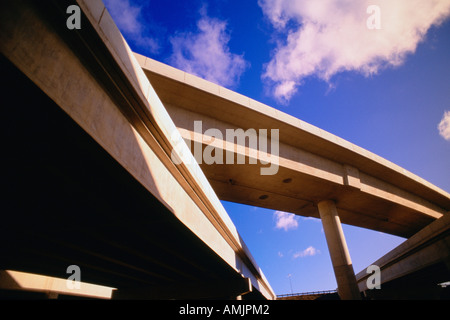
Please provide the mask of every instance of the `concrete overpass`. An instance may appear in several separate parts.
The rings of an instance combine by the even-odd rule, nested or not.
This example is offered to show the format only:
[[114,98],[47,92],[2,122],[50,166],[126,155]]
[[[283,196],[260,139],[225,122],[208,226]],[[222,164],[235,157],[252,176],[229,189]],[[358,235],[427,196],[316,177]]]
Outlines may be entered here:
[[[274,293],[218,199],[248,204],[322,219],[341,299],[358,299],[360,293],[340,222],[409,238],[432,223],[448,216],[450,195],[411,173],[357,146],[293,117],[229,90],[140,55],[132,53],[101,1],[77,1],[82,12],[82,28],[70,31],[66,26],[68,1],[50,1],[44,4],[22,0],[2,5],[0,18],[2,66],[5,88],[4,97],[10,97],[16,107],[5,109],[6,123],[1,132],[6,137],[5,182],[10,188],[3,195],[7,214],[2,215],[1,233],[1,269],[30,272],[64,278],[67,265],[80,265],[84,281],[116,288],[115,297],[166,298],[242,297],[275,299]],[[203,154],[213,145],[214,156],[223,155],[223,163],[197,163],[189,147]],[[259,137],[266,131],[270,142],[266,153],[254,149],[251,128]],[[223,139],[227,130],[240,130],[249,134],[242,145]],[[261,175],[263,168],[276,168],[275,174]],[[196,122],[201,121],[202,132],[196,132]],[[438,251],[438,261],[445,260],[447,256]],[[244,164],[236,164],[240,156],[244,156]],[[188,144],[178,143],[180,135]],[[232,165],[226,161],[231,153]]]
[[[350,256],[340,224],[343,223],[408,238],[414,235],[436,220],[448,228],[448,212],[450,208],[450,194],[400,167],[374,154],[340,138],[261,103],[136,53],[137,59],[181,134],[193,153],[199,150],[199,154],[208,155],[212,145],[219,156],[218,163],[204,161],[199,157],[200,166],[220,199],[322,219],[323,224],[338,285],[339,295],[344,298],[359,298],[359,292],[368,289],[361,285],[357,288]],[[445,232],[439,236],[435,234],[429,236],[446,238],[434,252],[437,256],[425,258],[422,267],[443,261],[444,265],[439,277],[449,278],[448,237]],[[266,130],[269,136],[273,129],[278,130],[276,152],[267,155],[249,141],[262,130]],[[226,137],[227,130],[237,131],[241,129],[246,135],[246,139],[229,141]],[[395,275],[391,275],[391,280],[422,268],[415,264],[414,268],[406,269]],[[277,166],[276,174],[263,175],[260,168],[268,168]],[[360,284],[368,278],[365,271],[358,276]],[[227,162],[227,153],[232,154],[233,163]],[[244,162],[237,164],[238,156],[246,157]],[[412,250],[404,245],[402,250]]]
[[[450,299],[450,288],[448,284],[450,277],[450,215],[446,214],[415,234],[397,247],[392,250],[371,264],[380,267],[380,290],[375,290],[368,288],[368,282],[372,283],[370,278],[373,274],[363,270],[356,275],[359,289],[368,299],[431,299],[436,300],[443,299],[447,300]],[[444,287],[442,283],[448,283]]]
[[[42,280],[27,274],[63,279],[70,277],[66,272],[69,265],[78,265],[81,271],[81,282],[114,288],[113,298],[168,299],[236,298],[257,299],[276,299],[274,293],[201,170],[195,163],[177,166],[171,161],[172,143],[169,135],[177,130],[102,2],[89,0],[76,2],[81,9],[81,29],[67,29],[67,10],[72,1],[50,1],[40,2],[21,0],[2,2],[0,10],[0,39],[2,74],[2,98],[4,102],[2,133],[5,148],[2,163],[2,180],[3,184],[0,241],[1,296],[22,290],[37,290],[33,284]],[[67,291],[59,291],[51,286],[51,294],[68,295]],[[90,295],[74,290],[75,295]]]
[[[247,138],[245,148],[237,148],[236,143],[229,148],[225,139],[215,138],[214,147],[223,150],[223,165],[202,163],[200,166],[220,199],[294,213],[303,216],[320,218],[317,204],[325,199],[336,201],[341,222],[352,225],[404,237],[410,237],[431,222],[445,214],[450,208],[450,194],[400,167],[374,154],[340,138],[273,108],[214,84],[146,57],[136,54],[137,59],[183,137],[190,144],[201,143],[204,148],[211,144],[211,135],[195,133],[194,122],[201,121],[203,133],[210,129],[217,129],[225,135],[227,129],[256,129],[279,130],[279,156],[272,154],[272,162],[278,163],[278,173],[271,175],[262,175],[260,169],[271,165],[261,164],[264,155],[253,153],[258,156],[256,165],[250,163],[251,150]],[[225,158],[228,151],[245,155],[245,164],[227,164]]]

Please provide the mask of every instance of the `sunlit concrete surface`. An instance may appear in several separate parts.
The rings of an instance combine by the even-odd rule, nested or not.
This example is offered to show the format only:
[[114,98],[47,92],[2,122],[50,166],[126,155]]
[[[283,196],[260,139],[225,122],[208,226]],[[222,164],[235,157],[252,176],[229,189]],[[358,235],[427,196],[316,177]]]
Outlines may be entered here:
[[[270,166],[259,163],[250,165],[248,157],[253,154],[248,145],[239,149],[234,146],[230,149],[236,153],[240,152],[247,157],[245,164],[233,165],[211,165],[203,163],[201,167],[220,199],[319,218],[317,203],[329,199],[335,201],[342,223],[379,231],[403,237],[409,237],[431,222],[445,214],[450,208],[450,194],[400,167],[372,153],[349,142],[273,108],[214,84],[144,56],[136,54],[138,60],[167,110],[184,138],[189,142],[203,144],[203,148],[210,142],[210,136],[196,134],[193,121],[202,121],[202,132],[214,127],[225,134],[226,129],[256,129],[279,130],[279,155],[276,159],[280,170],[274,175],[260,175],[260,167]],[[223,149],[225,156],[228,146],[227,142],[216,139],[214,146]]]
[[56,298],[60,295],[78,296],[81,297],[103,299],[111,299],[115,288],[111,288],[82,282],[75,283],[70,280],[68,285],[68,279],[63,279],[28,273],[14,271],[12,270],[2,270],[0,273],[0,289],[5,290],[11,290],[16,292],[29,291],[39,293],[45,293],[50,298]]

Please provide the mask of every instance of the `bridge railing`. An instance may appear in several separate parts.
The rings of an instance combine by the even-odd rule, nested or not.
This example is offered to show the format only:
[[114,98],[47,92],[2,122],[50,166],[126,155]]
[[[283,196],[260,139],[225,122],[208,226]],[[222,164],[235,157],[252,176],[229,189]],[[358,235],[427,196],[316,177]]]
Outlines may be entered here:
[[295,293],[287,294],[277,295],[277,299],[282,298],[296,296],[314,295],[326,294],[330,294],[337,293],[337,291],[335,290],[326,290],[324,291],[317,291],[309,292]]

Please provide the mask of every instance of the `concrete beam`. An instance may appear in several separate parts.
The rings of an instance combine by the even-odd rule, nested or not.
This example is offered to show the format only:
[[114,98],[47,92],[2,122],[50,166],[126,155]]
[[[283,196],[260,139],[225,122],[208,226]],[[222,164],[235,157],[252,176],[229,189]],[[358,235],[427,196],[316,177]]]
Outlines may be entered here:
[[[228,123],[222,120],[166,103],[165,106],[183,138],[191,148],[191,152],[201,161],[200,166],[220,198],[224,200],[289,212],[304,216],[320,217],[313,203],[331,197],[337,201],[343,223],[406,237],[410,236],[435,219],[446,213],[444,209],[416,195],[407,192],[377,177],[372,176],[351,165],[339,163],[330,159],[293,146],[284,141],[279,142],[279,154],[270,154],[268,158],[264,153],[254,149],[249,143],[249,138],[244,146],[230,143],[225,139],[227,130],[239,130],[235,123]],[[212,147],[216,149],[221,164],[206,164],[201,154],[207,149]],[[269,168],[274,164],[264,165],[261,161],[269,159],[279,166],[277,174],[261,176],[261,168]],[[236,157],[245,157],[245,163],[237,165],[226,163],[229,152]],[[208,133],[212,128],[223,136],[215,136],[212,140]],[[201,121],[202,132],[197,132],[194,123]],[[270,196],[264,199],[258,199],[263,194]],[[280,139],[284,138],[284,129],[280,134]],[[282,181],[291,181],[287,185]],[[252,120],[248,119],[249,127]],[[234,183],[228,184],[231,179]]]
[[[381,289],[383,289],[383,284],[412,274],[430,266],[436,265],[441,263],[447,267],[448,271],[448,276],[450,276],[450,214],[447,214],[430,224],[379,259],[373,262],[372,265],[378,266],[380,270]],[[362,270],[357,275],[358,286],[361,291],[367,290],[367,280],[371,274],[367,274],[366,270]],[[447,281],[447,278],[442,281]]]
[[82,282],[77,283],[80,286],[69,286],[67,283],[67,279],[63,279],[41,275],[9,270],[0,270],[0,289],[8,290],[40,292],[46,293],[51,298],[57,298],[58,294],[103,299],[110,299],[113,295],[115,288],[112,288],[98,285]]
[[346,185],[354,188],[358,190],[361,190],[361,183],[359,171],[357,168],[348,165],[344,165],[343,167],[344,171],[344,185]]

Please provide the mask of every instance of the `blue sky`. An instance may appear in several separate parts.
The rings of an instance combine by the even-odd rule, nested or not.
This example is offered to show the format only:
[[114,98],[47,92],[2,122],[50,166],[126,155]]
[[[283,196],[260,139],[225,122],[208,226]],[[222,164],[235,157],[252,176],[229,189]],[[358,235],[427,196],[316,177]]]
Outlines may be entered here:
[[[289,0],[204,1],[142,0],[104,0],[105,4],[131,47],[134,51],[214,82],[287,113],[360,146],[393,162],[449,192],[450,188],[450,19],[450,0],[354,0],[295,1]],[[318,219],[307,219],[265,209],[223,202],[224,206],[253,255],[277,294],[334,289],[336,284],[321,223]],[[354,227],[343,225],[355,272],[360,271],[404,240],[400,238]],[[367,12],[368,5],[378,5],[381,20],[374,20],[374,11]]]

